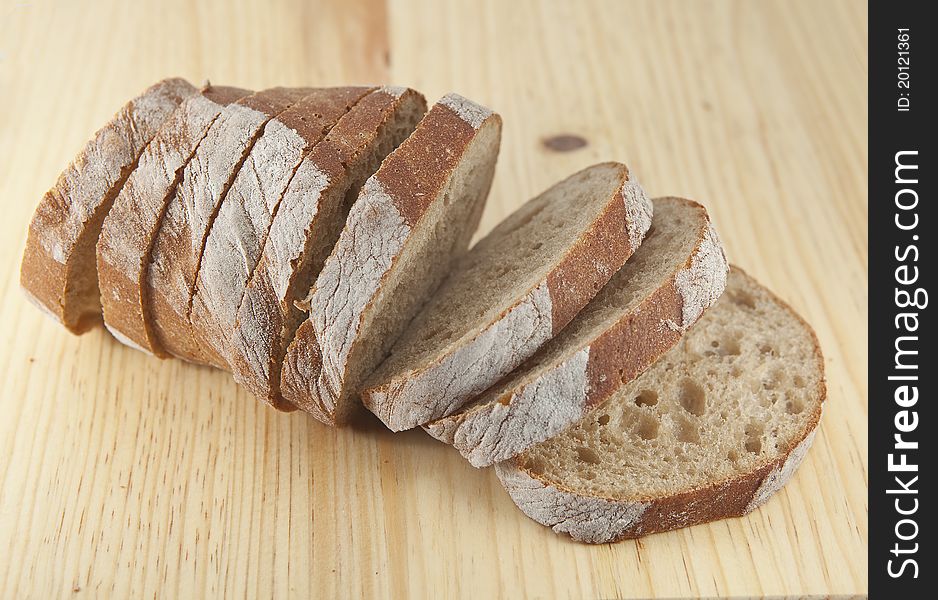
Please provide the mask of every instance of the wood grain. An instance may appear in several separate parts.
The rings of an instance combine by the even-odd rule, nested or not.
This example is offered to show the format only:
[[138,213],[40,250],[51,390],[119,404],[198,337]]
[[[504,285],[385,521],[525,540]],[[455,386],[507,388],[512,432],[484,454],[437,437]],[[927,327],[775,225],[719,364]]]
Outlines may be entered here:
[[[363,0],[356,2],[75,2],[0,0],[0,177],[6,212],[0,223],[2,268],[0,384],[0,597],[210,597],[222,595],[356,597],[636,597],[864,594],[867,586],[867,297],[866,9],[862,1],[626,2]],[[334,431],[298,414],[279,414],[252,400],[224,374],[171,361],[151,359],[117,344],[101,331],[73,338],[30,306],[18,291],[18,266],[30,214],[42,193],[85,141],[124,101],[157,79],[170,74],[250,87],[386,82],[415,86],[433,99],[452,89],[496,108],[506,121],[502,154],[483,232],[523,201],[562,177],[597,160],[624,160],[653,195],[686,195],[709,206],[732,259],[793,304],[816,327],[826,358],[830,395],[817,443],[791,484],[761,510],[741,518],[607,546],[587,547],[557,536],[520,514],[489,470],[474,470],[455,452],[416,432],[393,436],[377,426]],[[560,134],[581,136],[588,144],[569,153],[549,150],[542,140]]]

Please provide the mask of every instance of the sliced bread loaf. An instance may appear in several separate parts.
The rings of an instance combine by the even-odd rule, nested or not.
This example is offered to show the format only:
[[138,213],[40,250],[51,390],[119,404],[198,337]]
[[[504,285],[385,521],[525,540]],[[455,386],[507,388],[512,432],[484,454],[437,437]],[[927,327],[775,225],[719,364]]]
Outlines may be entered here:
[[705,209],[695,202],[672,197],[654,200],[654,219],[645,240],[628,262],[558,336],[545,345],[524,364],[458,412],[428,424],[425,429],[435,437],[454,445],[474,466],[481,467],[505,460],[567,428],[605,401],[620,386],[632,380],[677,343],[684,331],[722,294],[726,280],[727,264],[722,248]]
[[265,402],[286,410],[292,406],[280,401],[280,379],[283,357],[296,329],[307,316],[295,303],[305,297],[339,235],[351,205],[365,181],[377,170],[383,159],[412,132],[426,111],[426,101],[417,91],[395,87],[384,87],[367,95],[339,120],[323,141],[306,156],[293,177],[273,220],[262,255],[244,292],[229,345],[228,361],[236,380]]
[[455,265],[453,272],[395,344],[388,357],[370,378],[362,394],[363,403],[394,431],[404,430],[450,414],[508,373],[559,332],[607,282],[640,245],[652,221],[652,204],[639,185],[630,179],[628,169],[620,163],[602,163],[576,173],[523,205],[494,229]]
[[[281,383],[284,398],[327,423],[344,422],[360,404],[358,395],[362,381],[384,358],[393,343],[467,247],[480,218],[492,180],[500,142],[501,119],[489,110],[455,94],[449,94],[434,106],[408,139],[387,157],[373,177],[367,181],[309,296],[310,319],[298,329],[283,366]],[[321,360],[305,362],[317,354]]]
[[516,504],[532,519],[583,542],[604,543],[745,514],[762,504],[791,478],[813,441],[826,394],[823,358],[814,332],[792,309],[739,269],[731,269],[725,294],[682,339],[680,344],[638,378],[619,389],[604,406],[561,435],[544,442],[510,460],[496,465],[496,473]]
[[122,107],[108,123],[100,129],[59,177],[54,187],[47,192],[37,207],[30,225],[21,270],[21,285],[28,298],[73,333],[81,334],[101,320],[101,306],[95,266],[95,246],[104,220],[128,175],[134,170],[138,157],[166,120],[186,98],[199,91],[181,78],[165,79],[152,86]]
[[193,332],[201,341],[199,360],[223,368],[227,368],[227,343],[233,329],[243,292],[259,258],[275,213],[291,179],[305,154],[322,139],[342,116],[373,88],[345,87],[317,89],[267,123],[243,164],[224,199],[206,240],[188,316]]
[[163,125],[141,155],[136,166],[119,193],[103,224],[97,244],[97,269],[105,324],[116,338],[126,344],[152,354],[167,356],[158,344],[145,311],[149,303],[145,278],[155,235],[185,167],[210,127],[224,107],[250,94],[249,90],[209,85],[199,93],[188,97]]
[[306,95],[310,90],[275,88],[250,95],[225,108],[214,122],[185,169],[174,196],[169,204],[154,243],[148,268],[148,283],[151,301],[150,314],[161,346],[173,356],[200,363],[202,342],[192,332],[187,319],[188,310],[206,239],[221,202],[266,123]]

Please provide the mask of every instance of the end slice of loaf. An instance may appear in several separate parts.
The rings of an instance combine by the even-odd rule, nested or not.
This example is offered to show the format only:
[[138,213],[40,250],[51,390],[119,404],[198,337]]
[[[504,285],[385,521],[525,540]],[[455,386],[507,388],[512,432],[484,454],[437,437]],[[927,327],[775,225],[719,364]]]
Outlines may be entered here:
[[119,341],[149,353],[166,357],[149,326],[150,321],[145,312],[148,305],[146,272],[155,235],[184,169],[211,125],[226,106],[250,94],[249,90],[209,85],[198,94],[188,97],[163,125],[147,146],[117,197],[103,224],[96,251],[98,277],[105,325]]
[[147,281],[151,301],[150,314],[162,348],[171,355],[201,364],[201,340],[192,332],[187,316],[206,238],[223,199],[248,154],[268,121],[290,107],[311,90],[274,88],[250,95],[226,107],[214,122],[185,169],[181,180],[163,218],[151,254]]
[[503,377],[559,332],[608,281],[640,245],[652,221],[652,204],[640,186],[630,178],[626,165],[605,162],[580,171],[527,202],[472,248],[454,267],[453,272],[403,334],[362,392],[363,403],[393,431],[407,429],[450,414]]
[[182,79],[175,78],[164,80],[152,86],[122,107],[108,123],[100,129],[59,177],[54,187],[47,192],[37,207],[30,225],[21,270],[21,286],[29,299],[75,334],[83,333],[101,320],[101,307],[95,264],[95,248],[102,224],[125,180],[134,169],[141,153],[166,120],[186,98],[198,93],[198,89]]
[[646,239],[626,264],[559,335],[546,344],[524,364],[455,414],[432,422],[425,427],[431,435],[453,445],[477,468],[507,459],[569,427],[605,401],[619,387],[633,379],[678,342],[684,331],[719,297],[725,287],[727,267],[725,255],[705,209],[695,202],[674,197],[654,200],[654,219]]
[[199,360],[227,369],[227,343],[234,326],[242,295],[262,251],[272,221],[290,181],[303,158],[351,107],[374,88],[344,87],[317,89],[267,123],[251,150],[226,194],[206,240],[188,316],[193,332],[203,343]]
[[293,406],[283,402],[280,393],[281,364],[288,345],[307,313],[296,306],[296,301],[304,299],[338,237],[350,208],[365,181],[377,170],[384,158],[410,135],[426,111],[426,101],[418,91],[398,87],[383,87],[366,96],[339,120],[323,141],[306,156],[291,181],[273,221],[260,259],[243,294],[229,345],[228,362],[236,380],[260,399],[285,411]]
[[[387,157],[376,174],[367,181],[332,252],[323,267],[310,296],[310,319],[298,330],[281,372],[283,397],[327,423],[345,422],[360,404],[358,396],[363,379],[386,357],[388,350],[466,248],[477,227],[492,180],[500,142],[501,119],[490,110],[455,94],[449,94],[434,106],[408,139]],[[302,362],[318,354],[320,362]]]
[[765,502],[793,476],[813,441],[826,394],[822,354],[813,331],[791,308],[735,266],[730,273],[726,293],[681,340],[680,344],[636,380],[621,388],[604,406],[564,433],[496,466],[496,473],[516,504],[532,519],[583,542],[604,543],[746,514]]

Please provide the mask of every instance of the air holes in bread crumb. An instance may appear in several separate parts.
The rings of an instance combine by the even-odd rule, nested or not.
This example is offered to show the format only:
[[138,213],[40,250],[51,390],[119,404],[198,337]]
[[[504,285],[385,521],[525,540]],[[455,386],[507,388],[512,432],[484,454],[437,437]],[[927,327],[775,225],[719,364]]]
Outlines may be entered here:
[[608,424],[610,420],[610,416],[607,414],[605,414],[600,416],[597,420],[599,424],[599,425],[604,426]]
[[786,395],[786,402],[785,406],[786,412],[793,415],[800,414],[804,409],[804,403],[800,399],[794,398],[790,395]]
[[635,404],[640,407],[649,406],[655,406],[658,402],[658,395],[655,391],[649,390],[641,390],[634,400]]
[[774,353],[774,349],[770,344],[766,343],[761,343],[758,347],[760,353],[764,355],[767,354]]
[[745,445],[745,449],[752,454],[759,454],[762,449],[762,438],[764,430],[763,426],[756,422],[752,422],[746,426],[745,431],[746,438]]
[[602,461],[596,452],[589,448],[581,446],[577,448],[577,459],[581,462],[589,464],[598,464]]
[[735,291],[730,296],[731,301],[735,304],[750,309],[755,309],[756,305],[754,298],[748,293],[744,291]]
[[639,419],[634,431],[637,436],[644,440],[652,440],[658,438],[659,425],[658,421],[649,415],[642,415]]
[[539,250],[543,245],[543,243],[541,242],[537,242],[531,246],[532,250]]
[[763,388],[767,390],[774,390],[781,386],[784,380],[784,374],[778,369],[774,369],[763,379],[762,384]]
[[706,409],[706,397],[703,388],[693,380],[685,378],[681,383],[679,401],[684,410],[691,414],[698,416],[703,415]]
[[719,342],[719,354],[723,356],[729,355],[734,356],[740,354],[740,345],[738,339],[739,338],[727,336]]
[[795,387],[800,388],[806,387],[805,386],[805,381],[803,377],[799,375],[794,375],[793,380],[792,380]]
[[699,433],[695,424],[685,417],[684,416],[680,416],[677,421],[677,437],[680,442],[687,443],[699,444],[700,440]]

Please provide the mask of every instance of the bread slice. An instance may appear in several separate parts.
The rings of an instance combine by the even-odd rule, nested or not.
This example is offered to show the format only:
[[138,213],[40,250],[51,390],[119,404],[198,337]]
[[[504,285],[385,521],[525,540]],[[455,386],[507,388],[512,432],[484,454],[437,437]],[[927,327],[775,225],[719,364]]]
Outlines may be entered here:
[[145,310],[149,303],[145,278],[155,235],[184,169],[211,125],[226,106],[250,94],[248,90],[207,85],[200,93],[188,97],[166,121],[141,155],[134,170],[127,179],[103,223],[96,250],[97,270],[105,325],[119,341],[143,351],[165,357],[151,329]]
[[398,340],[388,357],[370,378],[362,394],[363,403],[394,431],[411,428],[450,414],[512,370],[548,340],[556,335],[610,279],[641,243],[652,221],[652,204],[640,186],[630,178],[627,167],[618,163],[602,163],[578,172],[533,199],[509,216],[459,261],[450,276]]
[[306,156],[294,176],[275,216],[262,254],[242,298],[229,346],[228,361],[236,380],[263,401],[285,410],[292,406],[280,401],[280,379],[283,357],[296,329],[307,315],[294,304],[305,297],[339,235],[350,207],[364,182],[377,170],[383,159],[410,134],[426,111],[426,101],[417,91],[395,87],[384,87],[369,94],[339,120],[323,141]]
[[695,202],[674,198],[655,199],[651,232],[629,261],[563,331],[514,372],[453,415],[432,422],[425,427],[432,436],[454,445],[474,466],[481,467],[505,460],[565,429],[604,402],[621,385],[632,380],[677,343],[683,333],[724,291],[727,267],[724,253],[705,209]]
[[[404,143],[388,156],[374,176],[367,181],[345,225],[310,294],[310,319],[298,329],[281,372],[284,398],[327,423],[345,422],[360,405],[358,395],[361,382],[384,358],[393,343],[466,248],[477,227],[491,183],[500,142],[501,119],[491,111],[456,94],[449,94],[436,104]],[[303,362],[315,353],[322,361]]]
[[192,332],[187,319],[188,310],[206,239],[221,202],[266,123],[306,95],[310,90],[275,88],[253,94],[225,108],[212,125],[187,166],[163,219],[151,253],[147,282],[151,301],[150,313],[161,347],[174,356],[195,362],[200,362],[202,342]]
[[259,258],[275,213],[290,181],[305,154],[326,135],[340,117],[373,88],[357,87],[317,89],[267,123],[227,192],[206,240],[188,317],[194,334],[203,342],[197,359],[227,369],[227,342],[234,328],[238,308],[245,288]]
[[198,89],[179,77],[160,81],[123,106],[107,124],[100,129],[59,177],[55,185],[45,195],[35,211],[30,227],[21,268],[21,285],[28,298],[41,309],[76,334],[83,333],[101,320],[101,306],[95,267],[95,247],[103,221],[128,175],[134,170],[138,157],[165,121],[185,98],[197,93]]
[[826,394],[823,358],[814,332],[791,308],[735,266],[730,272],[726,293],[681,340],[680,344],[638,378],[621,388],[604,406],[561,435],[537,445],[513,459],[496,465],[496,473],[516,504],[533,519],[581,542],[602,543],[640,536],[748,513],[762,504],[791,478],[813,441]]

